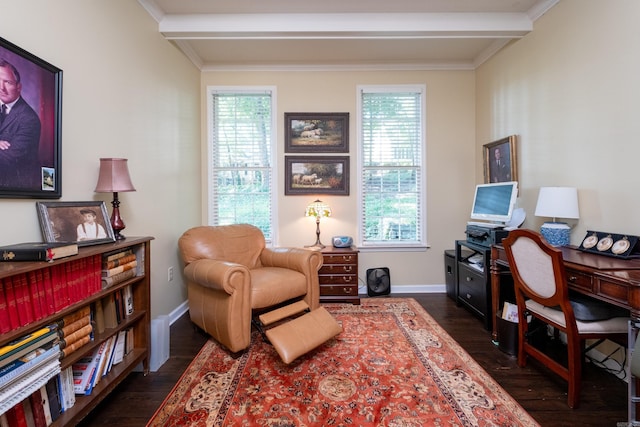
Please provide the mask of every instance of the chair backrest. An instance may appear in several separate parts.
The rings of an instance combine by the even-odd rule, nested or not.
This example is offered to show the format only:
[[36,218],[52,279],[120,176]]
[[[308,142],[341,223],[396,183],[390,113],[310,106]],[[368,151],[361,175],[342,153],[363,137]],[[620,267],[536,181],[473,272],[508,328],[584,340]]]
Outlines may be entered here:
[[180,238],[178,243],[184,262],[188,264],[199,259],[213,259],[241,264],[251,269],[260,267],[260,255],[266,245],[263,233],[257,227],[247,224],[235,224],[220,226],[201,226],[188,229]]
[[569,299],[563,260],[561,251],[548,244],[540,234],[528,229],[518,229],[510,232],[507,238],[502,241],[508,258],[515,286],[527,297],[545,306],[568,306],[571,311]]

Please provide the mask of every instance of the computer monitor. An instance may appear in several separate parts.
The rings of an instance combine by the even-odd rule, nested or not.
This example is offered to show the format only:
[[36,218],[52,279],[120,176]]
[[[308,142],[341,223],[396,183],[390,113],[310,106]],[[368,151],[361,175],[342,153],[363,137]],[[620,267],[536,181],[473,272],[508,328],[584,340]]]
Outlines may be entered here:
[[481,184],[476,186],[471,216],[472,220],[481,220],[504,224],[511,220],[517,197],[518,189],[516,180],[502,183]]

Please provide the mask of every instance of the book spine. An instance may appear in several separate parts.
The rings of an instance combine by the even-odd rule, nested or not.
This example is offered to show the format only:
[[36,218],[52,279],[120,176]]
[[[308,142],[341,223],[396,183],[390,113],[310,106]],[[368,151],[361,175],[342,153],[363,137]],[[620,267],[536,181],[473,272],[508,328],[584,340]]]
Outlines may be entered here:
[[76,321],[85,317],[90,316],[90,306],[86,306],[66,316],[62,319],[62,324],[59,326],[63,327],[67,325],[69,325]]
[[2,279],[0,279],[0,333],[4,334],[10,331],[11,327],[8,309],[4,286],[5,281]]
[[59,331],[60,338],[64,338],[84,327],[89,324],[92,316],[88,315],[62,327]]
[[124,271],[121,273],[116,274],[110,277],[102,277],[102,290],[114,285],[121,283],[136,276],[136,272],[135,268],[130,270]]
[[51,279],[51,272],[50,268],[45,268],[40,270],[42,274],[42,281],[45,293],[45,300],[47,305],[47,309],[50,315],[56,313],[55,298],[54,300],[53,289]]
[[0,387],[3,387],[26,373],[31,369],[48,360],[60,358],[60,349],[57,344],[47,350],[41,349],[36,350],[28,355],[5,366],[0,371]]
[[106,262],[121,258],[132,253],[132,249],[126,249],[124,250],[119,250],[112,253],[105,254],[104,253],[103,258]]
[[92,324],[87,324],[87,325],[79,329],[65,337],[60,340],[63,347],[66,348],[77,341],[86,336],[90,336],[92,332]]
[[29,400],[31,405],[35,427],[47,427],[47,421],[45,415],[44,405],[43,401],[41,397],[40,389],[39,389],[33,393],[29,396]]
[[50,253],[47,249],[41,248],[35,248],[31,249],[27,248],[17,248],[15,249],[5,249],[0,252],[0,261],[7,261],[11,262],[18,261],[51,261]]
[[57,376],[48,381],[45,385],[45,388],[49,404],[51,416],[52,421],[56,421],[59,417],[62,411],[58,389],[58,384],[60,380],[60,375]]
[[53,324],[39,329],[30,334],[20,337],[19,339],[15,340],[0,348],[0,357],[5,356],[25,345],[57,329],[57,325]]
[[4,279],[5,287],[5,294],[7,302],[7,308],[11,325],[11,329],[16,329],[20,327],[20,323],[13,283],[12,277],[8,277]]
[[104,264],[104,269],[111,269],[128,263],[136,260],[136,255],[132,253],[111,261],[107,261],[105,265]]
[[18,274],[13,277],[14,290],[16,298],[16,302],[20,323],[20,327],[34,322],[34,318],[32,305],[28,287],[27,278],[26,274]]
[[121,273],[128,270],[135,269],[136,266],[137,268],[137,261],[135,260],[111,269],[103,270],[102,272],[102,276],[105,277],[110,277],[116,274]]
[[75,351],[79,349],[86,344],[90,342],[91,338],[90,339],[90,335],[86,335],[63,349],[62,351],[63,355],[63,357],[67,357]]
[[30,271],[27,275],[27,286],[29,291],[34,318],[34,321],[42,319],[44,317],[42,309],[41,298],[39,294],[37,281],[35,271]]

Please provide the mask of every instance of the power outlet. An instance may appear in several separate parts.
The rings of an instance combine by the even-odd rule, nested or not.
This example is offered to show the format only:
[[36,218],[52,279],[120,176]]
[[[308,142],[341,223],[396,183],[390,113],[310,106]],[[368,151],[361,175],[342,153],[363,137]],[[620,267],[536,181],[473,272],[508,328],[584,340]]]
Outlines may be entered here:
[[174,269],[173,267],[169,267],[168,270],[168,280],[169,282],[173,281],[174,277]]

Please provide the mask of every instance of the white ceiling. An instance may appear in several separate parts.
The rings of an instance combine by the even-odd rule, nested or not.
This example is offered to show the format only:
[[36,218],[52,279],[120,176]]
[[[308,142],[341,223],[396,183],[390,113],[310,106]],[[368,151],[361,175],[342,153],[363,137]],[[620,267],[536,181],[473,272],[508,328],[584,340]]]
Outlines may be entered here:
[[533,22],[561,0],[318,0],[314,1],[304,0],[137,0],[158,23],[158,30],[167,39],[175,43],[201,70],[284,69],[474,69],[511,40],[523,37],[533,29]]

